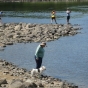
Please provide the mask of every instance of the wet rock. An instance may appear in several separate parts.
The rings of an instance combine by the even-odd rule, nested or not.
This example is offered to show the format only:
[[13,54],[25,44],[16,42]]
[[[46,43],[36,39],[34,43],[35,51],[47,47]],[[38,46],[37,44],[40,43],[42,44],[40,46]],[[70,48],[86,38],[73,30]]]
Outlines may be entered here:
[[7,84],[7,83],[6,79],[0,79],[0,86],[3,84]]
[[10,83],[9,88],[25,88],[25,86],[21,80],[12,80],[11,85]]

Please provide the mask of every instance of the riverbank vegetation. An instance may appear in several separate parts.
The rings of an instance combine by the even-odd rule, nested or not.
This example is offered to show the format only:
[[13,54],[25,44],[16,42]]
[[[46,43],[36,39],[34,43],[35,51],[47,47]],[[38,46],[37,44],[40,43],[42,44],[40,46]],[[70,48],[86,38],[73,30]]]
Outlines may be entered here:
[[51,2],[33,2],[35,3],[27,2],[7,2],[3,3],[5,2],[0,2],[0,10],[7,11],[39,11],[44,10],[42,11],[47,10],[45,11],[49,10],[47,11],[55,9],[56,10],[60,11],[61,10],[62,11],[68,7],[77,6],[88,5],[88,2],[59,2],[55,3]]

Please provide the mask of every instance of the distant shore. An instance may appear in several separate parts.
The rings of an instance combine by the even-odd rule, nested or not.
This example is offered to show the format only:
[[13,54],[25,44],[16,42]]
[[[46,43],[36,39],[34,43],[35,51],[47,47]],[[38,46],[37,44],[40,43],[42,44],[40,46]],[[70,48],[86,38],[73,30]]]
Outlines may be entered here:
[[29,23],[25,23],[19,22],[21,23],[6,23],[0,24],[0,46],[2,47],[6,47],[6,45],[12,45],[16,43],[27,43],[36,42],[40,42],[45,41],[45,42],[49,41],[53,41],[59,39],[60,37],[67,36],[72,36],[77,34],[78,32],[79,34],[78,30],[81,29],[80,25],[76,24],[75,25],[67,24],[38,24],[34,23],[36,24]]
[[44,0],[11,0],[13,1],[9,0],[11,1],[7,0],[0,0],[2,2],[84,2],[88,0],[73,0],[75,1],[71,0],[46,0],[48,1]]
[[[72,8],[75,7],[87,5],[86,6],[88,5],[88,1],[84,0],[86,1],[82,0],[73,0],[75,1],[71,0],[73,1],[69,0],[65,0],[67,1],[62,0],[58,1],[56,0],[48,1],[50,0],[45,1],[41,0],[42,1],[38,0],[40,1],[36,0],[32,0],[28,1],[29,0],[25,1],[27,0],[20,0],[19,2],[19,0],[16,2],[15,2],[12,0],[4,0],[2,1],[0,0],[1,1],[0,4],[1,11],[29,11],[33,12],[40,11],[38,12],[43,11],[50,11],[51,13],[52,10],[59,11],[64,11],[69,7],[72,11],[76,11],[80,8]],[[13,2],[10,2],[11,1]]]

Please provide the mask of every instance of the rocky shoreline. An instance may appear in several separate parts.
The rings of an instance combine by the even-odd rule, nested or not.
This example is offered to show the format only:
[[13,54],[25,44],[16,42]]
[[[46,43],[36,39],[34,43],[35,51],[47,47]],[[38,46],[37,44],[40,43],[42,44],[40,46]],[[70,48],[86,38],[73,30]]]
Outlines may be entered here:
[[77,24],[73,26],[74,25],[68,24],[38,24],[34,23],[36,24],[29,23],[25,23],[19,22],[21,23],[6,23],[0,24],[0,46],[2,47],[6,47],[6,45],[12,45],[16,43],[26,43],[31,42],[29,43],[34,42],[51,41],[58,39],[63,36],[67,36],[71,35],[72,36],[78,33],[77,29],[78,30],[81,29],[79,25]]
[[73,84],[74,83],[69,83],[65,81],[63,81],[60,79],[54,78],[50,76],[46,76],[42,75],[41,78],[36,77],[38,76],[34,77],[31,77],[30,71],[25,70],[27,69],[21,68],[20,68],[12,63],[10,63],[4,60],[0,59],[0,88],[77,88],[79,87]]
[[[0,24],[0,47],[6,47],[8,45],[12,45],[16,43],[23,43],[40,42],[45,41],[45,42],[49,41],[53,41],[60,38],[60,37],[65,36],[72,36],[80,32],[77,31],[82,28],[77,24],[73,26],[74,25],[68,24],[39,24],[23,23],[2,23],[4,24]],[[63,81],[60,79],[54,78],[50,76],[45,76],[43,74],[41,78],[37,78],[37,76],[35,77],[31,77],[30,72],[23,68],[18,68],[20,67],[16,66],[12,63],[10,63],[4,60],[0,59],[0,88],[77,88],[79,87],[73,84],[74,83],[69,83],[65,81]]]

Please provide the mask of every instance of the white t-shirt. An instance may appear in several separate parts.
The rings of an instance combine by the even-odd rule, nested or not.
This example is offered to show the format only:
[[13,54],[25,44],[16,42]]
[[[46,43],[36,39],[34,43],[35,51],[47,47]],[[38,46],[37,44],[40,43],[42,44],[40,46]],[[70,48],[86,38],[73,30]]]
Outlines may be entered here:
[[71,11],[67,10],[66,12],[68,17],[69,16],[70,16]]

